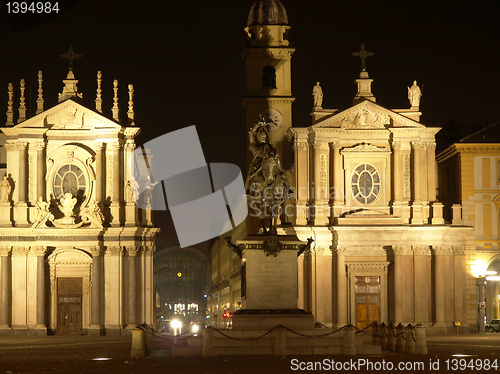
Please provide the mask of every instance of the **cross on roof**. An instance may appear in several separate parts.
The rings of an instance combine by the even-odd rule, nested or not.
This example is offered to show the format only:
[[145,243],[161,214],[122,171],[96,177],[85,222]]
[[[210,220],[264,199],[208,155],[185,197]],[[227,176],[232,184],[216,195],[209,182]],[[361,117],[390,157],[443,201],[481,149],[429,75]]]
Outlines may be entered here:
[[368,52],[365,50],[365,46],[362,42],[360,51],[352,53],[353,56],[360,57],[361,61],[361,67],[362,71],[365,71],[366,69],[366,58],[374,55],[374,53],[372,52]]
[[68,60],[69,62],[69,70],[72,70],[73,68],[73,61],[82,57],[82,55],[78,53],[75,53],[73,48],[71,44],[66,52],[60,55],[60,57],[61,57]]

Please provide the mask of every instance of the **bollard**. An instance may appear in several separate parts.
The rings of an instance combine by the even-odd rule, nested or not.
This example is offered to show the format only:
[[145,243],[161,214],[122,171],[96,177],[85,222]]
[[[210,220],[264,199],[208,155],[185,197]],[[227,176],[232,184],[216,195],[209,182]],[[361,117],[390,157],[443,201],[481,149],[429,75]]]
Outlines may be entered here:
[[354,332],[355,334],[356,329],[354,326],[350,325],[344,329],[344,337],[342,350],[342,354],[352,356],[356,354],[355,339]]
[[396,328],[396,352],[398,352],[403,353],[405,348],[405,341],[403,329],[404,329],[403,325],[400,323]]
[[408,324],[406,328],[405,337],[405,347],[404,352],[410,354],[414,354],[415,352],[415,344],[414,337],[412,334],[412,328],[411,324]]
[[206,327],[208,328],[203,329],[202,336],[203,334],[203,340],[202,357],[205,357],[214,356],[213,351],[213,329],[210,327]]
[[374,324],[373,322],[371,329],[372,339],[372,343],[376,345],[378,345],[378,324],[376,321]]
[[391,323],[390,323],[387,328],[387,336],[388,334],[387,343],[387,350],[395,352],[396,350],[396,344],[395,329],[393,324]]
[[278,327],[274,332],[274,356],[279,356],[283,357],[286,356],[286,330],[282,327]]
[[135,328],[132,332],[132,338],[131,357],[134,358],[140,358],[145,356],[146,346],[146,338],[144,330],[143,330],[139,328]]
[[379,345],[380,345],[382,350],[386,350],[387,344],[387,338],[386,327],[385,323],[383,323],[379,325],[378,333],[379,337]]
[[418,326],[415,330],[416,340],[416,344],[415,353],[417,354],[421,354],[425,355],[428,353],[426,339],[426,331],[425,327],[421,326]]

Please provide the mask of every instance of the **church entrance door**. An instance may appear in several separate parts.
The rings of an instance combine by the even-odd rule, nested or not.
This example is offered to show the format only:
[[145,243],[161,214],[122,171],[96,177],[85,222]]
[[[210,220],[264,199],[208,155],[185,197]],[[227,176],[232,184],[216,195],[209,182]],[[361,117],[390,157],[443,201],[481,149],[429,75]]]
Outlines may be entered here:
[[57,310],[58,318],[57,333],[80,333],[82,329],[82,278],[57,278],[57,289],[58,301]]
[[379,321],[380,297],[380,277],[376,276],[365,276],[361,277],[355,277],[355,287],[356,309],[356,325],[359,329],[363,329],[375,321]]

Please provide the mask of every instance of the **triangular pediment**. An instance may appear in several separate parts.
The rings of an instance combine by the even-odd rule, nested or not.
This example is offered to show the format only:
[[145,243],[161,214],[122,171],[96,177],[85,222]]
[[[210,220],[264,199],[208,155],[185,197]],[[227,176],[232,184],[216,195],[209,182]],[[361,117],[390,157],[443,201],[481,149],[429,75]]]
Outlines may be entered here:
[[424,128],[425,126],[416,121],[395,112],[369,100],[366,100],[331,116],[321,119],[312,126],[314,128],[331,128],[354,129],[382,129],[390,127],[405,127]]
[[119,124],[92,110],[85,107],[72,99],[69,99],[34,116],[11,128],[4,128],[9,132],[15,132],[23,129],[36,128],[59,129],[122,129]]

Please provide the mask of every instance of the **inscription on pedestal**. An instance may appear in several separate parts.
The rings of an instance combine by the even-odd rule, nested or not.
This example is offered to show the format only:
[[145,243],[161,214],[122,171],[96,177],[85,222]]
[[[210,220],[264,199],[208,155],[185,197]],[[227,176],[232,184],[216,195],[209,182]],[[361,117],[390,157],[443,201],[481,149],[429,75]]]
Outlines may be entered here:
[[245,288],[246,294],[246,298],[243,302],[243,308],[248,309],[297,309],[297,252],[294,250],[285,250],[280,252],[276,257],[272,256],[268,256],[261,250],[247,249],[243,251],[243,257],[246,261],[245,265],[246,269],[246,283]]

